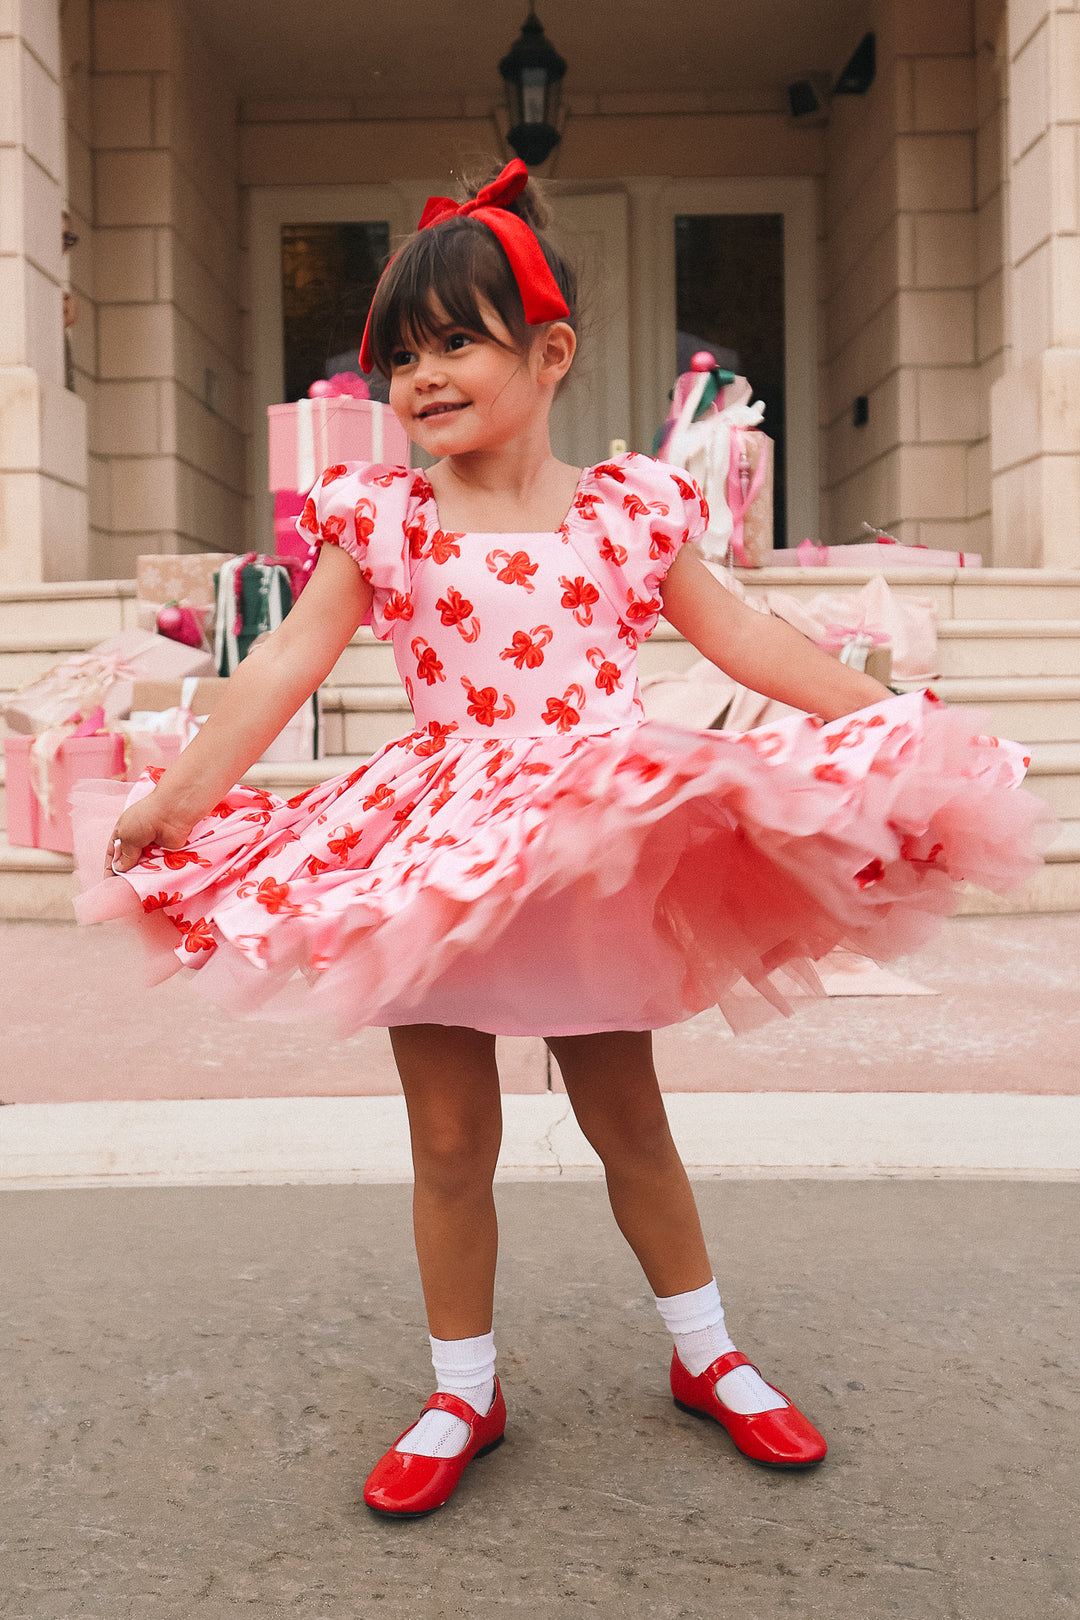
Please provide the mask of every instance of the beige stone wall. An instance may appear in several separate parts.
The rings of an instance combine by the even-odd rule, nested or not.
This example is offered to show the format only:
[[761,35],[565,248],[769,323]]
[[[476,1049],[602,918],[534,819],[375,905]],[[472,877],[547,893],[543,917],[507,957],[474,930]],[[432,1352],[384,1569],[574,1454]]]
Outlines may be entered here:
[[61,250],[61,219],[66,185],[59,13],[57,0],[9,0],[0,7],[0,579],[23,581],[77,577],[87,572],[86,432],[84,404],[64,387],[62,292],[67,271]]
[[244,447],[248,410],[247,376],[241,348],[239,202],[236,174],[236,101],[227,73],[192,28],[187,8],[173,0],[93,0],[92,102],[95,221],[93,267],[97,371],[91,444],[97,472],[93,485],[94,571],[100,577],[130,575],[137,553],[240,547],[243,539]]
[[1005,234],[1005,311],[1009,342],[1005,366],[992,391],[992,472],[996,555],[1013,566],[1080,567],[1080,11],[1067,0],[1011,0],[1000,54],[1007,83],[1007,136],[1004,159],[1007,202]]
[[[1080,12],[1071,0],[855,0],[850,32],[877,31],[879,74],[868,96],[835,99],[827,131],[792,127],[774,93],[575,98],[551,172],[565,181],[662,176],[815,176],[820,188],[822,538],[857,540],[864,517],[928,545],[976,550],[998,564],[1076,565],[1080,560]],[[499,131],[487,101],[283,101],[238,104],[226,67],[195,33],[186,0],[0,0],[0,579],[129,575],[137,552],[267,544],[251,522],[249,449],[262,424],[250,420],[251,320],[242,205],[245,188],[429,179],[498,149]],[[83,306],[71,336],[76,392],[64,390],[60,298],[67,278]],[[66,201],[82,241],[67,260],[59,255],[60,212]],[[855,429],[850,414],[856,394],[869,396],[870,423]]]
[[[1001,174],[990,158],[985,179],[975,157],[993,153],[996,131],[993,99],[976,64],[974,8],[963,0],[946,6],[925,0],[875,0],[864,9],[864,25],[877,33],[878,76],[868,96],[834,99],[827,144],[822,318],[824,382],[823,476],[832,540],[857,540],[864,520],[882,525],[907,542],[990,553],[987,383],[1000,359],[1000,322],[993,317],[1000,295],[1000,253],[994,247]],[[852,403],[859,393],[869,396],[869,423],[853,426]]]
[[[742,176],[813,174],[820,171],[823,160],[822,131],[790,125],[777,95],[748,93],[740,96],[571,97],[562,142],[544,173],[569,180],[617,177],[621,175]],[[434,177],[499,152],[501,136],[488,104],[460,100],[412,107],[400,96],[383,106],[369,101],[248,101],[241,104],[240,173],[244,185],[343,184]]]

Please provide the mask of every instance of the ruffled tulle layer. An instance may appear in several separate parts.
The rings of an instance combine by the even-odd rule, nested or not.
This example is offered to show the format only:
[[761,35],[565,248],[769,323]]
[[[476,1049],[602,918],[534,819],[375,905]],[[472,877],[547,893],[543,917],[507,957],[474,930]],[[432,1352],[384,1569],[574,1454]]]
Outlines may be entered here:
[[120,805],[153,785],[84,784],[76,798],[77,857],[90,885],[76,905],[83,923],[125,916],[140,928],[158,979],[188,965],[207,996],[241,1017],[326,1017],[341,1034],[365,1026],[425,1022],[465,1025],[502,1034],[565,1034],[663,1027],[717,1004],[735,1030],[789,1009],[784,982],[816,987],[812,964],[838,945],[883,960],[916,948],[955,907],[964,881],[1005,893],[1036,871],[1052,822],[1044,803],[1018,787],[1026,762],[1017,746],[974,734],[970,711],[946,710],[925,694],[908,694],[828,725],[800,716],[749,733],[693,732],[651,722],[600,735],[459,740],[436,725],[391,744],[366,766],[287,803],[260,791],[236,787],[177,852],[154,851],[126,876],[95,882]]

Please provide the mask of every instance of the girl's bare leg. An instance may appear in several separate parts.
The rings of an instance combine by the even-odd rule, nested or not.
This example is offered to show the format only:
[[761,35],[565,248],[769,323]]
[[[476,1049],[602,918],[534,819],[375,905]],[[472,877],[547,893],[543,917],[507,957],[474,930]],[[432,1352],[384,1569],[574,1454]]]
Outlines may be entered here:
[[547,1043],[559,1065],[574,1112],[584,1134],[604,1164],[610,1201],[617,1223],[637,1257],[655,1294],[664,1297],[702,1288],[713,1276],[689,1180],[673,1143],[652,1060],[651,1035],[647,1032],[613,1032],[584,1036],[549,1038]]
[[437,1339],[471,1338],[491,1332],[497,1244],[497,1224],[492,1185],[501,1139],[502,1121],[494,1036],[464,1028],[414,1024],[389,1031],[407,1103],[415,1178],[413,1208],[415,1241],[430,1332]]

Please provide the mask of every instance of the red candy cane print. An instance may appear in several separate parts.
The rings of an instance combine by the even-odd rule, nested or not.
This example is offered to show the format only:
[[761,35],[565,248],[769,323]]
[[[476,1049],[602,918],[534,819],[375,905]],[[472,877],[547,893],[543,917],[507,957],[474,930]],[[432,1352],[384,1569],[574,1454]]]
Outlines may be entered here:
[[562,698],[548,697],[546,708],[541,717],[544,723],[555,727],[558,732],[564,733],[580,723],[580,710],[585,704],[585,694],[583,689],[579,684],[575,683],[566,688]]
[[586,656],[589,662],[596,671],[596,687],[611,696],[616,688],[622,686],[622,678],[618,665],[605,657],[602,649],[594,647],[587,650]]
[[647,516],[651,513],[663,516],[669,515],[670,507],[665,503],[658,501],[647,503],[635,494],[629,493],[623,497],[623,508],[633,521],[642,516]]
[[512,554],[504,550],[496,549],[489,553],[485,560],[489,571],[495,574],[498,581],[503,583],[520,586],[531,595],[535,589],[531,576],[537,572],[538,564],[534,563],[523,549]]
[[415,637],[411,644],[411,649],[417,661],[417,676],[431,686],[445,680],[444,666],[438,658],[436,652],[423,637]]
[[583,626],[589,626],[593,623],[592,608],[599,600],[599,591],[582,576],[576,576],[572,579],[566,576],[560,576],[559,582],[564,588],[564,594],[561,599],[560,605],[571,612],[576,621]]
[[450,532],[438,529],[433,536],[429,555],[437,565],[443,565],[452,558],[459,558],[461,554],[460,546],[458,542],[463,538],[463,534]]
[[[481,627],[479,618],[473,614],[473,604],[454,587],[450,587],[445,596],[436,602],[436,608],[440,613],[442,625],[449,627],[454,627],[466,642],[473,643],[478,639]],[[471,618],[468,628],[465,627],[465,621]]]
[[545,625],[538,625],[528,632],[521,630],[515,631],[510,645],[500,651],[499,657],[503,660],[512,660],[519,671],[525,668],[533,669],[539,667],[544,661],[544,649],[551,641],[553,637],[552,627]]
[[366,545],[374,531],[374,520],[377,514],[376,505],[368,498],[362,498],[357,501],[354,510],[354,524],[358,543],[362,546]]
[[468,696],[467,713],[475,718],[480,725],[492,726],[496,718],[503,719],[509,718],[515,713],[515,705],[507,694],[503,693],[503,708],[498,708],[499,693],[495,687],[486,687],[478,690],[468,678],[463,676],[460,681]]

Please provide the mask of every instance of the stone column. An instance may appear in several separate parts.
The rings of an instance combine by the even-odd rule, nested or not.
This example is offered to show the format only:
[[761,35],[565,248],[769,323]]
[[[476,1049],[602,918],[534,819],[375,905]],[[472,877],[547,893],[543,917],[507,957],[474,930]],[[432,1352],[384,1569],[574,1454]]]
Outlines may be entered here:
[[60,58],[59,0],[8,0],[0,9],[0,584],[81,578],[87,574],[86,415],[84,402],[64,387],[62,292],[64,275],[61,240],[65,177],[65,140]]
[[[972,0],[874,0],[864,14],[877,39],[877,76],[867,95],[834,98],[826,141],[822,332],[825,412],[823,430],[827,516],[823,537],[838,543],[862,539],[863,520],[882,525],[902,541],[952,550],[988,550],[989,489],[979,485],[980,455],[985,471],[987,430],[976,318],[975,86]],[[852,405],[859,395],[867,397],[867,419],[858,426]]]
[[195,28],[190,9],[178,0],[93,0],[93,61],[96,291],[98,359],[94,445],[101,472],[101,495],[95,511],[95,572],[112,578],[133,574],[137,554],[233,549],[243,540],[244,438],[249,408],[241,340],[235,94],[223,65]]
[[1007,33],[1002,44],[1008,96],[1008,136],[1005,161],[1007,202],[1005,221],[1006,307],[1009,365],[991,390],[994,559],[1001,566],[1080,567],[1080,9],[1064,0],[1009,0]]

